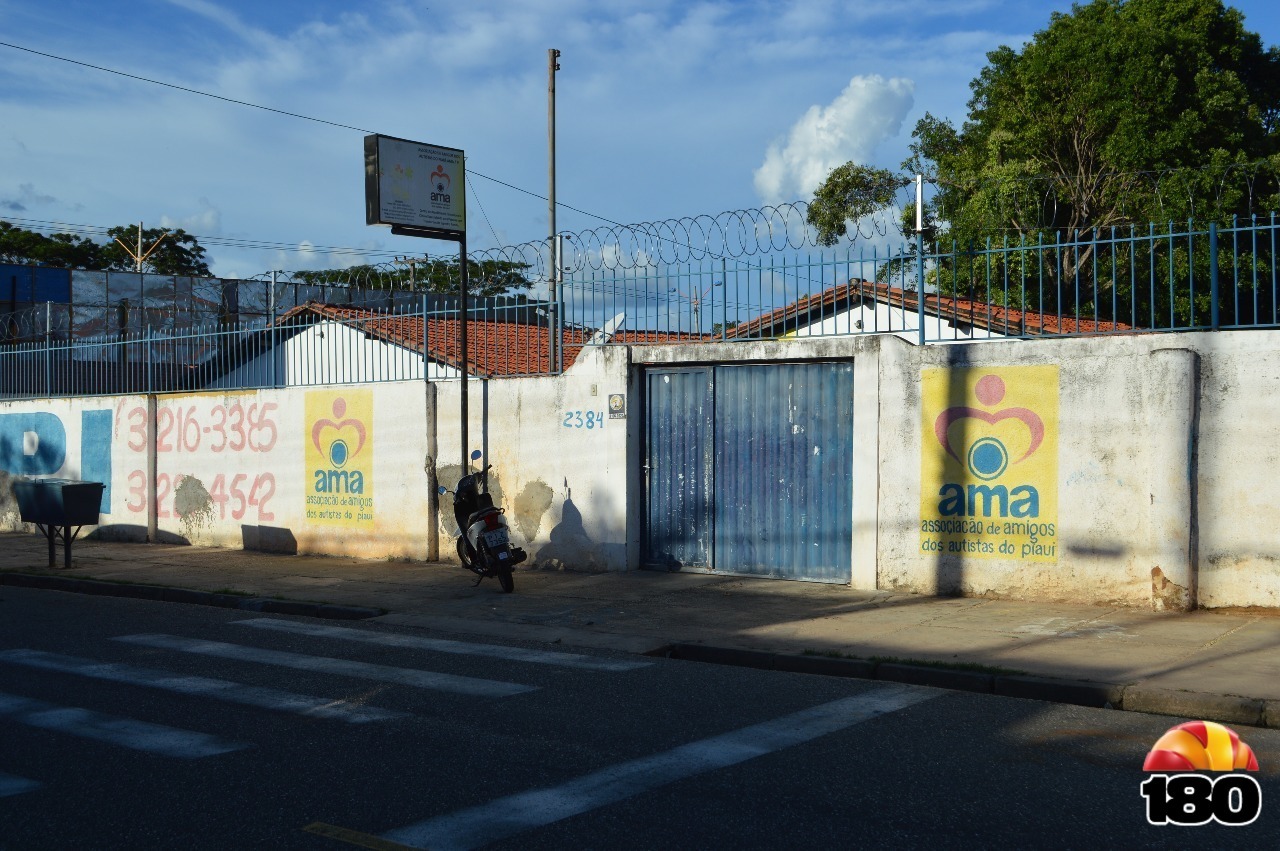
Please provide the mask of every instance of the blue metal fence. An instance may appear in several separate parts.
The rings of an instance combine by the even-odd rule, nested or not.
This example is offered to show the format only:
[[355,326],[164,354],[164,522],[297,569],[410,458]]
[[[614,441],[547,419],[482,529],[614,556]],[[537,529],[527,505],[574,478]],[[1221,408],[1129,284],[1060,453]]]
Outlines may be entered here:
[[751,339],[786,336],[898,333],[920,343],[982,338],[1265,327],[1280,325],[1276,261],[1276,215],[1225,224],[1188,222],[987,239],[981,245],[901,245],[891,251],[876,247],[739,259],[714,259],[614,272],[571,273],[563,288],[565,323],[582,327],[644,327],[705,335],[718,339]]
[[[1225,224],[1188,222],[987,239],[980,245],[910,245],[777,253],[735,259],[712,257],[620,269],[566,270],[554,305],[543,301],[483,303],[468,316],[471,372],[492,376],[556,373],[584,346],[892,333],[920,343],[992,338],[1280,327],[1276,244],[1279,222],[1274,214]],[[292,311],[245,326],[236,318],[187,328],[152,324],[147,313],[121,331],[84,338],[60,332],[55,319],[67,306],[45,303],[43,324],[22,342],[0,346],[0,398],[198,390],[421,378],[447,378],[458,365],[458,311],[435,295],[399,293],[381,307],[373,299],[339,304],[325,317]],[[313,327],[320,317],[352,332],[326,337]]]

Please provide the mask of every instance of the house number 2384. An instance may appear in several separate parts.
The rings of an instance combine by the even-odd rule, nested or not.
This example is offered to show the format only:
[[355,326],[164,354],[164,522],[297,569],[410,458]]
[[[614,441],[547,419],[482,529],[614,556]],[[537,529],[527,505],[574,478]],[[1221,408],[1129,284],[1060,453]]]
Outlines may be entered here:
[[605,420],[603,412],[572,410],[564,413],[563,426],[567,428],[584,428],[588,429],[603,428]]

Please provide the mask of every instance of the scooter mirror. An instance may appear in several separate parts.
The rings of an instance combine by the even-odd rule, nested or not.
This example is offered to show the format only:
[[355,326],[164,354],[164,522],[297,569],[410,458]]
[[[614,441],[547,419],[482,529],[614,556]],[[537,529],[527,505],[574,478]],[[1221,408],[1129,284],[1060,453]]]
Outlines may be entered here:
[[442,495],[448,492],[448,488],[442,485],[438,487],[438,493]]
[[482,454],[480,450],[474,450],[470,456],[471,460],[477,460],[481,458]]

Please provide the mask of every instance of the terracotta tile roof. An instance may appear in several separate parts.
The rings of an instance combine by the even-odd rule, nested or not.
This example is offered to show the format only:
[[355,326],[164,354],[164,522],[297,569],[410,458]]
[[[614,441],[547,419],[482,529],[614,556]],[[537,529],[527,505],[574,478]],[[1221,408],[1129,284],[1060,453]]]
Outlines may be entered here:
[[[487,377],[549,373],[549,337],[546,326],[522,322],[503,322],[472,318],[468,322],[469,374]],[[279,317],[278,325],[303,325],[323,318],[352,326],[373,337],[419,352],[423,350],[424,323],[421,315],[391,314],[344,306],[310,303],[296,307]],[[435,361],[456,368],[460,366],[458,339],[460,323],[458,319],[431,316],[425,326],[429,356]],[[711,340],[711,336],[650,331],[619,330],[608,337],[611,344],[687,343]],[[562,333],[563,364],[567,369],[593,337],[594,330],[564,329]]]
[[[748,322],[741,323],[725,333],[729,339],[751,339],[777,336],[794,331],[844,310],[868,302],[878,302],[913,312],[920,310],[917,292],[882,283],[853,279],[849,283],[830,288],[820,293],[805,296],[790,304]],[[1117,322],[1075,318],[1070,316],[1019,310],[967,299],[926,294],[924,307],[927,314],[955,323],[1010,336],[1100,333],[1134,330],[1130,325]]]

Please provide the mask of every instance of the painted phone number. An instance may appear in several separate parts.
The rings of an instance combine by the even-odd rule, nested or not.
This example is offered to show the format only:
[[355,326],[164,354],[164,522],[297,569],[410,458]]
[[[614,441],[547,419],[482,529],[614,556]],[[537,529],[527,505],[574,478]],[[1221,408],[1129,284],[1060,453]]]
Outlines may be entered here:
[[[198,452],[203,445],[214,453],[247,451],[254,452],[268,452],[274,447],[278,438],[278,428],[271,414],[279,407],[275,402],[244,404],[216,405],[209,411],[208,420],[202,422],[194,405],[158,408],[156,415],[156,452]],[[129,412],[129,449],[138,452],[145,450],[147,441],[147,416],[145,407],[138,406]]]

